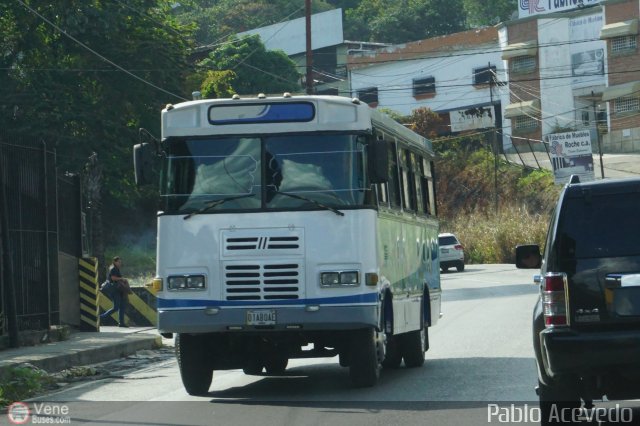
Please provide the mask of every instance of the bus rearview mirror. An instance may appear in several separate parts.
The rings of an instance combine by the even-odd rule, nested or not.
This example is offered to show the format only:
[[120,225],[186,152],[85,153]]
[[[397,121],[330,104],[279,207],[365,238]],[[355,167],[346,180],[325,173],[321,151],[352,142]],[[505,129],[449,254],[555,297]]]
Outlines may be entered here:
[[368,146],[368,151],[369,179],[372,184],[384,183],[388,181],[388,173],[389,161],[387,144],[382,140],[373,140]]
[[137,186],[148,185],[151,181],[150,177],[152,172],[153,148],[149,143],[134,144],[133,155],[135,175],[135,182]]

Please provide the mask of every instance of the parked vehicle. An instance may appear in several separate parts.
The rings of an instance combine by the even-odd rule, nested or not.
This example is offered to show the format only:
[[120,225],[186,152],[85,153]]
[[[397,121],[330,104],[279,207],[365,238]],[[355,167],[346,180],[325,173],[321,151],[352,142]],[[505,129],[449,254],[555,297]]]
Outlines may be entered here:
[[451,267],[456,267],[457,271],[460,272],[464,271],[465,266],[464,259],[464,247],[453,233],[442,233],[438,235],[439,252],[440,258],[440,267],[443,272],[445,272]]
[[538,371],[538,390],[543,424],[553,423],[552,413],[565,414],[564,420],[575,409],[592,408],[592,401],[606,396],[609,400],[640,398],[640,280],[640,227],[637,216],[640,209],[640,179],[608,180],[580,183],[577,176],[573,176],[560,195],[552,215],[543,255],[538,245],[523,245],[516,247],[516,267],[521,268],[541,268],[541,274],[534,276],[534,282],[540,286],[540,297],[535,306],[533,320],[533,341]]

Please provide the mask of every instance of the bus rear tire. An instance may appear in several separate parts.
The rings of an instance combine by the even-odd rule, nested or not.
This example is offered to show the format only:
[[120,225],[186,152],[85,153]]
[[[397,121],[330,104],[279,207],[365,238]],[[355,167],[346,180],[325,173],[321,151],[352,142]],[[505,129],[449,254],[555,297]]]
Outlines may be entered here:
[[350,375],[352,382],[355,387],[370,387],[375,385],[379,379],[380,371],[380,366],[378,358],[378,351],[376,339],[376,331],[372,328],[366,328],[368,329],[358,330],[353,333],[351,341],[350,356]]
[[280,375],[284,373],[287,367],[288,363],[288,359],[286,356],[278,354],[274,354],[267,359],[265,363],[265,367],[267,375]]
[[399,367],[402,361],[402,353],[399,346],[399,342],[397,337],[392,336],[388,336],[387,338],[385,356],[384,360],[382,362],[382,366],[387,369],[395,369]]
[[191,395],[206,395],[212,382],[213,372],[210,361],[207,357],[208,356],[206,336],[201,336],[178,333],[175,340],[175,351],[182,381],[186,391]]
[[427,346],[428,332],[427,328],[424,327],[420,330],[418,330],[407,333],[402,336],[402,349],[405,365],[411,368],[423,366],[425,359],[425,354]]
[[247,375],[260,375],[262,372],[264,367],[262,361],[256,358],[250,358],[246,363],[244,367],[243,368],[243,372]]

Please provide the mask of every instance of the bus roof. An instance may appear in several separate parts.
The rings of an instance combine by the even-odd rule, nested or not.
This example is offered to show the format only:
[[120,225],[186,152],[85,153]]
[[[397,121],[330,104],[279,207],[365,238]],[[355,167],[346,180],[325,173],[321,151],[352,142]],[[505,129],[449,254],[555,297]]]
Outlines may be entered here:
[[255,98],[212,99],[189,101],[173,105],[169,104],[162,111],[162,140],[171,137],[226,135],[263,134],[313,132],[359,132],[372,133],[372,129],[376,128],[417,148],[433,153],[431,142],[382,113],[355,99],[336,96],[306,95],[293,96],[287,94],[279,97],[268,97],[261,95]]

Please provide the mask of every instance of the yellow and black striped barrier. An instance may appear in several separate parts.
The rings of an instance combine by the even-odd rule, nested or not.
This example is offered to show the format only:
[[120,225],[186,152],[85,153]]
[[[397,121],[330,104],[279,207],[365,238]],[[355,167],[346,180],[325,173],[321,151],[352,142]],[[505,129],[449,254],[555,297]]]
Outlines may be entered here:
[[[157,326],[156,300],[156,296],[151,290],[146,287],[132,287],[133,293],[128,295],[128,302],[125,315],[125,323],[131,326]],[[114,303],[104,295],[99,296],[99,306],[104,311],[110,310]],[[113,325],[117,324],[118,313],[115,312],[109,316],[111,319],[101,321],[103,325]]]
[[98,262],[96,258],[81,258],[79,261],[79,284],[80,306],[80,330],[85,331],[99,331],[98,310],[98,296],[99,292],[98,275]]

